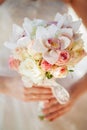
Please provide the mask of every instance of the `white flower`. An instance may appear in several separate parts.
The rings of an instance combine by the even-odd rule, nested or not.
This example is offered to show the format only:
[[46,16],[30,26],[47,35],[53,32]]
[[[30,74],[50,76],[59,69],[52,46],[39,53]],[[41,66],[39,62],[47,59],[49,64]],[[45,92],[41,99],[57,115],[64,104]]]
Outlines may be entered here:
[[73,30],[74,33],[76,33],[80,27],[82,20],[80,18],[80,20],[73,22],[72,22],[71,26]]
[[57,13],[57,15],[56,15],[54,20],[58,22],[57,27],[60,28],[64,26],[65,27],[72,28],[74,33],[76,33],[78,30],[81,24],[81,20],[75,21],[72,20],[72,16],[68,14],[60,15],[62,14]]
[[37,39],[39,40],[35,40],[33,46],[32,44],[32,49],[37,53],[45,53],[48,49],[45,45],[43,40],[41,39]]
[[58,22],[57,27],[60,28],[62,27],[64,23],[64,19],[63,16],[59,13],[57,13],[54,20]]
[[33,83],[37,84],[37,83],[42,81],[44,77],[44,74],[39,67],[35,62],[33,59],[29,58],[27,59],[23,62],[20,64],[19,69],[19,73],[24,76],[29,78]]
[[21,37],[24,32],[24,30],[19,26],[15,24],[13,26],[12,36],[10,40],[13,40],[11,41],[15,42]]
[[43,58],[50,64],[52,65],[56,63],[58,59],[59,56],[57,52],[52,50],[49,52],[45,52],[47,53],[43,54]]
[[30,35],[32,31],[33,27],[32,25],[32,21],[30,19],[26,18],[24,20],[23,27],[26,33],[29,38],[32,37]]
[[70,38],[74,37],[73,36],[73,29],[71,28],[61,28],[60,30],[61,34],[66,36]]
[[49,34],[49,33],[45,27],[39,26],[36,31],[36,39],[48,39],[50,37]]
[[32,20],[31,20],[27,18],[24,19],[23,27],[28,37],[31,39],[33,35],[37,35],[35,33],[38,26],[45,26],[46,22],[43,20],[38,19]]
[[53,25],[51,25],[47,27],[45,27],[39,26],[36,31],[36,39],[41,39],[46,40],[44,39],[54,38],[58,29],[57,30],[57,26],[52,24]]
[[31,41],[29,38],[30,37],[24,37],[20,38],[17,42],[17,46],[15,47],[27,47]]
[[34,19],[33,21],[33,25],[38,26],[45,26],[47,24],[46,21],[45,21],[41,19]]
[[62,36],[60,37],[59,38],[60,42],[61,40],[61,50],[64,50],[65,49],[70,45],[71,41],[68,37]]
[[31,43],[31,41],[29,37],[25,35],[27,34],[24,33],[24,31],[21,27],[17,25],[13,25],[13,28],[12,35],[9,41],[7,42],[5,42],[5,46],[10,49],[13,50],[17,49],[15,48],[21,48],[26,47],[30,44],[28,43]]
[[58,27],[55,25],[53,24],[49,26],[48,25],[47,30],[49,34],[49,38],[54,38],[58,30]]

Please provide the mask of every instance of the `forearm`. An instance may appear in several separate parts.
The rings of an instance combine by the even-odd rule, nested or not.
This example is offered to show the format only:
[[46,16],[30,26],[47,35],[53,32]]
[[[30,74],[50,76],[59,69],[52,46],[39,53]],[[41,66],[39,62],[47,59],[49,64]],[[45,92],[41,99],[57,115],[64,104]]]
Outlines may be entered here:
[[73,100],[78,98],[82,95],[87,92],[87,74],[81,79],[79,80],[81,81],[79,81],[72,86],[70,90],[71,96],[71,97]]
[[5,93],[6,89],[7,84],[6,86],[6,84],[7,78],[3,77],[0,77],[0,94],[1,94]]

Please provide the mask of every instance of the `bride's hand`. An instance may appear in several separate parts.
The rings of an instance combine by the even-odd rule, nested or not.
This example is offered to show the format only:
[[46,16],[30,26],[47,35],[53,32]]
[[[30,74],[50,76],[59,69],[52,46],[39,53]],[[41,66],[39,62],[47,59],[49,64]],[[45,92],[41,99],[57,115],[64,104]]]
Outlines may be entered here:
[[[58,103],[57,99],[55,97],[48,100],[48,103],[47,100],[44,104],[44,107],[43,112],[45,116],[46,119],[50,121],[52,121],[62,116],[68,112],[69,112],[69,109],[70,111],[74,103],[79,95],[80,94],[76,92],[76,85],[73,85],[75,86],[71,87],[69,91],[71,99],[70,97],[70,99],[66,104],[62,104]],[[73,88],[73,90],[71,89]]]
[[87,74],[83,76],[84,77],[79,80],[68,89],[70,90],[68,90],[70,94],[70,99],[68,103],[64,105],[59,104],[55,98],[51,98],[51,99],[47,101],[49,102],[46,101],[44,105],[43,113],[45,114],[45,118],[52,121],[53,120],[63,115],[67,112],[69,112],[73,106],[75,102],[79,97],[85,93],[87,93]]
[[49,88],[45,88],[41,86],[37,87],[38,86],[34,86],[31,88],[26,88],[24,87],[22,82],[20,78],[1,78],[0,82],[2,82],[2,87],[3,85],[1,93],[5,94],[9,96],[14,97],[20,100],[28,102],[31,101],[43,101],[48,100],[53,97],[52,94],[51,89]]
[[53,98],[48,101],[50,102],[46,102],[44,105],[43,114],[44,112],[45,118],[46,119],[50,121],[52,121],[59,117],[63,115],[67,112],[72,108],[74,102],[71,100],[66,104],[64,105],[59,104],[57,100],[55,99],[57,98]]

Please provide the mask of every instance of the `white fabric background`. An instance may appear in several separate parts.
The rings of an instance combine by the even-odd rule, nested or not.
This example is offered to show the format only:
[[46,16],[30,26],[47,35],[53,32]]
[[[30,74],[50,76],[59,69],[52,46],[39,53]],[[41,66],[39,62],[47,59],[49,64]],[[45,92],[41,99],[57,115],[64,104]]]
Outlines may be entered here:
[[[86,96],[85,96],[77,102],[77,103],[73,108],[71,112],[62,117],[55,121],[56,122],[51,123],[47,121],[42,121],[44,122],[39,121],[37,117],[37,103],[24,103],[15,99],[10,98],[3,95],[0,95],[0,130],[54,130],[69,130],[67,129],[74,130],[86,130],[87,128],[86,122],[87,118],[86,116],[85,118],[85,113],[87,109],[87,105],[82,101],[87,102]],[[37,17],[38,18],[43,18],[49,20],[50,20],[54,17],[57,12],[62,12],[60,13],[67,12],[67,6],[61,2],[57,0],[43,0],[33,1],[33,2],[30,0],[6,0],[6,2],[1,6],[0,7],[0,75],[3,76],[12,76],[16,75],[14,72],[9,69],[8,64],[9,51],[3,46],[3,44],[8,38],[11,31],[12,25],[15,22],[21,24],[23,20],[24,17],[27,16],[31,18]],[[87,60],[87,58],[84,58],[82,62],[78,64],[78,66],[76,68],[75,75],[73,72],[73,74],[68,76],[67,79],[64,79],[60,81],[59,82],[66,87],[68,87],[77,80],[85,74],[87,70],[87,64],[86,66]],[[73,75],[73,79],[72,76],[72,75]],[[78,110],[79,108],[79,112]]]

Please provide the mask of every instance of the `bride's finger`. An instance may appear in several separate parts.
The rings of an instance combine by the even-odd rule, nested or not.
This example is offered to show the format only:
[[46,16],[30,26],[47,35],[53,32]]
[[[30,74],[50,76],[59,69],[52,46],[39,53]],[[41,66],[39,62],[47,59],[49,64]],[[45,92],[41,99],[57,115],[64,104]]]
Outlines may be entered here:
[[58,103],[59,102],[55,99],[57,98],[52,97],[54,98],[52,98],[49,100],[47,100],[49,101],[44,103],[45,108],[49,108],[53,105]]
[[36,94],[28,94],[24,96],[24,101],[39,101],[50,100],[48,99],[52,98],[52,94],[42,95],[41,93],[40,95]]
[[71,106],[72,105],[68,105],[64,107],[63,106],[57,110],[45,116],[45,118],[51,121],[52,121],[57,118],[63,115],[70,110]]
[[30,93],[29,94],[33,93],[31,94],[51,94],[52,92],[50,88],[38,87],[34,87],[30,88],[24,88],[24,93],[26,94]]
[[45,117],[46,119],[52,121],[57,118],[61,116],[65,113],[67,113],[63,110],[61,111],[56,111],[53,113],[51,113]]
[[63,107],[63,106],[57,103],[58,104],[55,104],[49,108],[47,108],[43,109],[43,113],[46,115],[54,112],[57,111]]

